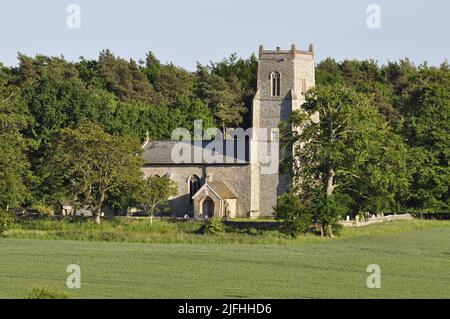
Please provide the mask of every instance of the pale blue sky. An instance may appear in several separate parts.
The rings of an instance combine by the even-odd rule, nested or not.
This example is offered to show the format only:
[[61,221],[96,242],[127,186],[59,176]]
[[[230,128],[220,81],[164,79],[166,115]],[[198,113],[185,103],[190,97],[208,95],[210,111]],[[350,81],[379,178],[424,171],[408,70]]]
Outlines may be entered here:
[[[296,43],[299,49],[306,49],[309,43],[315,43],[317,62],[329,56],[341,60],[347,58],[363,59],[372,58],[382,63],[407,56],[417,64],[427,60],[429,64],[438,65],[450,56],[450,0],[415,1],[411,0],[308,0],[258,0],[183,0],[146,1],[140,0],[9,0],[0,0],[0,61],[7,65],[16,65],[17,52],[33,55],[40,53],[48,55],[62,55],[71,60],[77,60],[80,55],[89,58],[97,57],[100,50],[108,48],[121,57],[138,59],[145,57],[145,53],[151,50],[164,62],[170,62],[194,70],[196,61],[207,64],[210,60],[217,61],[234,52],[246,58],[262,44],[267,48],[289,48],[291,43]],[[72,2],[81,6],[81,29],[69,29],[66,25],[66,8]],[[381,29],[370,29],[366,27],[367,6],[373,3],[381,6]]]

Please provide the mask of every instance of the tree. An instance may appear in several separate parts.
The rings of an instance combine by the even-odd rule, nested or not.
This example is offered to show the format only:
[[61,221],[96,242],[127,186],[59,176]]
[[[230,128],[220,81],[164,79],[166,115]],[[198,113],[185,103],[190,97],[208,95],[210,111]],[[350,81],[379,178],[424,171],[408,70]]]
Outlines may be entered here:
[[96,223],[100,223],[101,212],[103,205],[109,194],[115,193],[126,185],[131,185],[142,178],[141,168],[143,163],[141,156],[142,150],[137,142],[128,138],[113,136],[105,133],[100,126],[87,122],[82,122],[78,128],[66,128],[59,131],[52,140],[51,147],[47,155],[46,168],[48,185],[52,185],[53,191],[63,190],[64,195],[77,200],[80,204],[87,205],[92,209]]
[[415,210],[428,211],[449,211],[449,197],[450,172],[448,165],[450,138],[450,70],[449,65],[444,63],[440,68],[421,66],[417,72],[409,78],[400,102],[400,109],[405,121],[400,129],[406,142],[410,147],[409,165],[413,178],[412,189],[407,199],[407,205]]
[[349,198],[347,195],[339,192],[335,192],[331,195],[328,195],[319,188],[316,188],[309,196],[308,201],[308,209],[316,225],[319,225],[320,235],[322,238],[325,234],[330,237],[334,237],[334,235],[339,228],[339,222],[350,207]]
[[196,92],[197,96],[211,108],[216,117],[218,126],[223,127],[225,122],[229,121],[231,125],[238,125],[242,124],[246,128],[251,122],[248,110],[251,109],[253,98],[256,92],[257,72],[257,58],[253,55],[247,59],[238,58],[236,54],[232,54],[229,58],[224,59],[220,62],[205,66],[198,64],[196,73],[197,79]]
[[107,132],[114,135],[127,136],[141,142],[148,132],[151,139],[156,139],[161,140],[170,138],[172,130],[181,124],[176,123],[177,116],[176,112],[172,112],[166,105],[153,105],[137,102],[132,103],[128,102],[118,102],[114,111],[102,119],[100,123]]
[[31,195],[29,188],[32,178],[29,161],[26,156],[27,144],[21,135],[17,134],[0,134],[0,149],[1,153],[0,162],[0,208],[7,210],[11,207],[16,208],[27,202]]
[[41,151],[43,151],[51,135],[61,128],[76,126],[82,119],[89,119],[92,121],[99,121],[100,113],[110,109],[110,105],[105,105],[104,102],[110,102],[95,94],[91,94],[80,80],[76,78],[67,79],[54,76],[42,76],[39,81],[33,82],[26,82],[23,86],[23,95],[33,119],[28,128],[27,132],[28,136],[35,139],[41,143]]
[[[373,103],[382,115],[390,121],[394,121],[398,120],[399,115],[395,105],[397,98],[394,90],[399,87],[389,81],[395,82],[403,70],[395,63],[390,63],[385,67],[379,67],[375,61],[371,60],[358,61],[354,60],[345,60],[337,63],[334,59],[328,58],[318,64],[316,70],[316,80],[317,86],[326,85],[346,84],[359,92],[373,95],[374,98]],[[394,69],[400,72],[394,75]]]
[[13,214],[10,212],[6,211],[1,208],[0,209],[0,236],[4,231],[8,230],[9,226],[14,223],[15,219]]
[[96,72],[96,76],[100,79],[104,86],[109,92],[113,92],[120,100],[129,102],[132,101],[146,102],[152,104],[161,102],[161,97],[155,91],[144,72],[134,60],[127,61],[117,57],[108,50],[104,51],[100,52]]
[[[370,95],[360,93],[343,85],[323,86],[307,93],[307,101],[304,105],[305,112],[294,112],[289,122],[282,126],[284,145],[293,148],[293,156],[286,159],[287,167],[293,167],[295,185],[307,204],[316,207],[315,218],[320,224],[322,234],[326,232],[333,237],[333,227],[341,217],[343,210],[336,198],[347,194],[353,201],[346,206],[355,214],[360,210],[370,210],[376,212],[391,208],[395,203],[395,196],[407,186],[408,177],[405,164],[406,150],[401,141],[389,127],[373,105]],[[291,127],[296,127],[300,129],[292,131]],[[319,121],[310,120],[319,117]]]
[[26,153],[30,145],[29,141],[21,133],[26,127],[29,119],[27,114],[25,105],[21,102],[20,91],[18,88],[6,87],[6,77],[3,73],[0,66],[0,150],[1,154],[0,159],[0,210],[7,210],[11,207],[16,208],[26,203],[30,198],[30,185],[32,181],[32,175],[30,169],[30,165]]
[[148,79],[158,93],[162,95],[169,105],[173,105],[177,99],[184,96],[190,98],[194,97],[195,75],[188,71],[171,64],[162,64],[151,51],[147,55],[143,71],[147,76]]
[[165,176],[161,177],[157,176],[151,176],[143,183],[143,187],[141,189],[140,198],[140,203],[145,213],[151,217],[151,224],[153,221],[153,217],[156,212],[164,212],[168,210],[168,202],[169,198],[177,194],[177,189],[176,185],[169,177]]
[[226,139],[226,128],[228,127],[236,128],[241,124],[243,120],[243,115],[249,110],[242,105],[233,105],[222,103],[218,106],[215,116],[219,119],[218,120],[222,127],[222,131]]
[[204,129],[216,127],[211,110],[207,105],[198,98],[191,99],[184,96],[182,96],[177,99],[171,111],[172,119],[172,123],[177,124],[171,127],[174,129],[180,127],[187,128],[191,133],[194,129],[194,120],[201,120]]
[[[236,97],[236,103],[242,103],[249,110],[251,110],[254,97],[256,93],[257,83],[258,58],[253,54],[247,59],[238,58],[234,52],[230,57],[226,58],[219,62],[215,63],[211,63],[209,67],[211,74],[217,75],[223,78],[227,82],[230,89]],[[251,115],[249,111],[244,114],[243,127],[246,128],[251,127]]]
[[238,102],[239,98],[237,94],[232,90],[226,80],[220,76],[215,74],[211,74],[208,68],[199,64],[197,66],[196,78],[197,76],[196,89],[196,94],[211,110],[216,111],[220,104],[232,105]]

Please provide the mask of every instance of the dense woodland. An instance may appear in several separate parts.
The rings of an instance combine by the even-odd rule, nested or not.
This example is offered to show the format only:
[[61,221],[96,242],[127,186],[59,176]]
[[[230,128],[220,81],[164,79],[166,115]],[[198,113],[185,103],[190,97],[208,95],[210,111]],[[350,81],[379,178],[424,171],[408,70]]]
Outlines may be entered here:
[[[109,202],[113,206],[124,206],[134,203],[133,182],[118,173],[114,181],[98,176],[90,183],[80,177],[80,167],[85,172],[94,159],[106,166],[100,155],[100,150],[119,158],[120,152],[134,154],[139,152],[139,146],[148,131],[151,139],[169,139],[173,129],[180,127],[192,128],[194,119],[203,119],[203,127],[249,127],[251,102],[256,90],[257,60],[255,56],[245,59],[232,55],[222,61],[205,65],[198,64],[194,73],[171,64],[163,64],[150,51],[145,59],[138,61],[121,59],[106,49],[94,60],[82,58],[77,62],[70,62],[61,57],[50,57],[39,55],[33,58],[20,54],[18,67],[0,66],[0,210],[22,207],[51,207],[62,198],[89,200],[93,207]],[[380,66],[374,61],[337,61],[330,58],[318,63],[316,69],[316,88],[310,97],[307,106],[312,113],[320,109],[320,100],[336,104],[342,103],[358,108],[361,103],[368,110],[360,113],[337,113],[336,121],[342,121],[342,128],[352,122],[353,127],[367,125],[369,131],[361,130],[345,139],[336,135],[340,144],[329,145],[336,152],[318,153],[316,148],[310,150],[314,156],[325,156],[327,160],[354,161],[350,174],[359,176],[357,180],[345,180],[345,188],[336,187],[343,178],[328,184],[327,193],[336,188],[342,196],[334,199],[346,204],[346,210],[403,211],[419,211],[428,212],[449,211],[449,192],[450,172],[448,166],[449,147],[450,79],[450,67],[446,62],[438,67],[424,65],[416,66],[407,59]],[[311,128],[303,138],[311,139],[328,133]],[[127,170],[139,168],[140,163],[131,156]],[[369,146],[375,149],[362,160],[362,152]],[[71,157],[87,158],[84,163],[71,161]],[[110,168],[122,162],[109,159]],[[65,180],[55,179],[55,172],[65,176]],[[368,157],[375,159],[372,164],[367,164]],[[378,143],[359,143],[366,140]],[[378,150],[392,150],[381,154]],[[382,165],[384,169],[370,169]],[[315,167],[319,171],[324,167]],[[132,185],[125,189],[123,185]]]

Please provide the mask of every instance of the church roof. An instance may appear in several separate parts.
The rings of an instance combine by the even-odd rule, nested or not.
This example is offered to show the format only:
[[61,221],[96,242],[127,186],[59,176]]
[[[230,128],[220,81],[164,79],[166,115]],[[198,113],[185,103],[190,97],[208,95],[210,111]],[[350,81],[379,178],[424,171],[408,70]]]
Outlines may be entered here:
[[[244,154],[238,154],[237,145],[234,148],[234,152],[231,150],[227,151],[227,141],[223,141],[222,148],[215,148],[211,141],[177,141],[169,140],[167,141],[147,141],[143,146],[143,157],[146,165],[173,165],[206,164],[241,165],[249,163],[249,142],[247,141],[244,146]],[[183,154],[182,158],[186,158],[188,160],[181,162],[178,160],[173,158],[172,153],[173,151],[176,156],[178,154],[177,149],[184,148],[190,149],[190,154]],[[201,155],[203,154],[212,154],[213,150],[215,152],[213,156],[218,160],[215,162]],[[178,148],[174,150],[175,145]]]
[[196,197],[200,194],[207,188],[211,189],[216,195],[222,199],[234,199],[238,198],[236,196],[223,182],[219,181],[211,181],[213,182],[208,182],[203,185],[192,198]]
[[207,182],[207,186],[208,184],[212,189],[214,191],[223,199],[232,199],[237,198],[233,192],[222,182],[218,181],[215,181],[211,182]]

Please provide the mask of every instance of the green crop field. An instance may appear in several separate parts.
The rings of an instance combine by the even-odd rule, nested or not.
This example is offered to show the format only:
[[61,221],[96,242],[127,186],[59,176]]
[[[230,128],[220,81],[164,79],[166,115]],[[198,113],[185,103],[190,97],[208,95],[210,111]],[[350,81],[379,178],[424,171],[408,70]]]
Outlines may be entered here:
[[[218,244],[201,243],[193,244],[179,243],[173,244],[25,239],[0,239],[0,298],[23,298],[35,287],[45,287],[65,292],[70,298],[339,298],[428,298],[432,297],[450,298],[450,224],[446,222],[415,222],[394,222],[389,226],[369,226],[364,229],[346,230],[339,239],[322,239],[286,244]],[[78,264],[81,268],[81,289],[68,289],[66,285],[66,267],[70,264]],[[381,268],[381,289],[368,289],[366,285],[367,274],[366,269],[369,264],[378,264]]]

